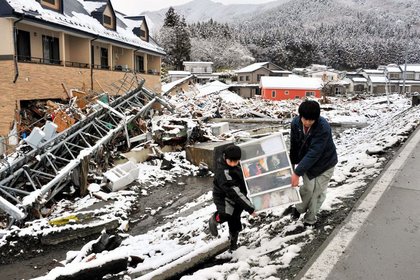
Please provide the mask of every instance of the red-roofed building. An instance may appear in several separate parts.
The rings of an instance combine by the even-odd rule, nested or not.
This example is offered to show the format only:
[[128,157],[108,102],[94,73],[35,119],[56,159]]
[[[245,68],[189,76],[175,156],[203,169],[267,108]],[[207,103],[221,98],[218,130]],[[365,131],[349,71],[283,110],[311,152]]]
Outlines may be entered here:
[[274,100],[297,99],[296,98],[302,99],[306,97],[313,97],[320,98],[323,85],[322,79],[296,76],[291,76],[287,77],[261,77],[260,85],[261,91],[261,96],[263,99]]

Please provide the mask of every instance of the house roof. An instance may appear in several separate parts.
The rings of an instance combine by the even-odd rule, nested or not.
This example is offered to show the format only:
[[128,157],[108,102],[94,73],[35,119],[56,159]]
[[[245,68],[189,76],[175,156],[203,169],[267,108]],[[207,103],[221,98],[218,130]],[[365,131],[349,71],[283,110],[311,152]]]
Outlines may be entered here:
[[177,86],[189,80],[194,77],[193,75],[189,75],[189,76],[183,78],[166,84],[163,84],[161,88],[162,89],[162,93],[165,94]]
[[185,71],[180,71],[172,70],[167,72],[169,73],[167,74],[172,75],[191,75],[191,72]]
[[[420,72],[420,64],[407,64],[407,68],[406,70],[410,72]],[[403,71],[405,67],[404,63],[403,65],[400,65],[401,69],[403,69]]]
[[240,69],[235,71],[237,73],[246,73],[253,72],[261,68],[266,66],[270,62],[260,62],[252,64]]
[[367,79],[363,77],[364,78],[360,77],[352,77],[350,78],[353,82],[366,83],[367,81]]
[[292,72],[287,70],[271,70],[271,72],[276,73],[291,74],[292,74]]
[[387,78],[384,76],[370,76],[369,78],[372,84],[373,83],[379,83],[384,84],[388,82]]
[[262,88],[274,88],[297,89],[309,89],[313,90],[317,89],[321,89],[323,85],[322,79],[318,78],[306,77],[295,76],[283,77],[277,77],[263,76],[260,83]]
[[400,67],[396,66],[387,66],[386,69],[387,72],[390,73],[401,73],[402,71]]
[[186,64],[213,64],[213,62],[197,61],[185,61],[183,62],[184,66]]
[[372,74],[383,75],[384,71],[383,70],[371,69],[363,69],[364,72],[368,74]]
[[219,81],[213,81],[213,82],[205,84],[197,89],[201,92],[196,96],[201,97],[206,96],[206,95],[214,93],[220,92],[229,88],[230,86],[226,84]]
[[36,0],[6,0],[13,10],[13,14],[8,16],[15,16],[24,15],[25,19],[41,21],[47,24],[59,25],[64,29],[69,28],[73,30],[89,34],[93,37],[99,37],[100,39],[116,41],[130,46],[152,52],[161,55],[165,54],[164,50],[156,44],[144,41],[134,34],[129,24],[125,24],[126,20],[122,14],[116,12],[117,22],[116,31],[110,30],[106,28],[97,20],[91,16],[92,12],[102,8],[105,2],[99,1],[67,0],[63,1],[64,8],[62,14],[49,9],[44,9]]

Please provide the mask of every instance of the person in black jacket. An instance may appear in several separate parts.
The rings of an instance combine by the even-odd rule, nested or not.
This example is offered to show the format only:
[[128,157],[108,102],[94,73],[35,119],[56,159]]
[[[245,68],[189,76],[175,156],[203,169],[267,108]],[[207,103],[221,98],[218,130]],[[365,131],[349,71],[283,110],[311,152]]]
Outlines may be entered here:
[[306,226],[316,224],[316,216],[322,204],[326,197],[326,190],[329,182],[333,174],[335,165],[338,163],[336,148],[332,136],[331,128],[326,119],[320,116],[320,107],[319,103],[313,100],[305,100],[300,105],[298,111],[300,115],[293,119],[291,124],[290,145],[290,159],[294,169],[291,178],[291,183],[292,187],[298,187],[299,181],[299,177],[303,177],[303,184],[299,190],[302,199],[301,203],[289,208],[286,212],[291,212],[293,219],[299,219],[300,215],[305,213],[303,221]]
[[209,219],[209,227],[210,233],[214,236],[218,235],[217,225],[220,223],[227,222],[229,228],[230,250],[234,250],[238,247],[237,242],[239,233],[242,229],[241,220],[241,214],[243,210],[247,211],[254,217],[257,215],[251,202],[248,198],[245,183],[241,169],[239,165],[239,161],[241,157],[241,150],[238,146],[231,144],[224,149],[223,154],[216,169],[213,184],[213,200],[216,206],[217,210]]

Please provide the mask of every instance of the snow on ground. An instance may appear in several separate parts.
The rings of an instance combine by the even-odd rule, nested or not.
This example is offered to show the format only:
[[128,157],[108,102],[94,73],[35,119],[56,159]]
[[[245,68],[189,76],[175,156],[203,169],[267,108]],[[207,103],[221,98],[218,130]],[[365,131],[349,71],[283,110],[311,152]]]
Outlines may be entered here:
[[[420,106],[412,107],[408,99],[397,95],[390,95],[389,99],[380,97],[346,101],[339,99],[331,99],[332,103],[323,106],[322,114],[332,122],[355,122],[366,123],[365,127],[347,129],[338,134],[335,140],[339,156],[339,160],[322,210],[330,211],[339,207],[344,198],[352,197],[356,191],[381,172],[385,161],[384,152],[407,139],[411,132],[418,126],[420,118]],[[244,213],[243,220],[245,227],[240,236],[241,247],[232,253],[224,253],[217,258],[226,259],[225,263],[202,269],[189,276],[181,277],[185,279],[278,279],[278,271],[288,267],[292,259],[299,257],[302,247],[313,239],[317,231],[311,228],[304,228],[301,221],[292,221],[288,215],[283,217],[284,206],[260,213],[259,217],[253,218]],[[226,239],[228,235],[227,224],[219,226],[220,238],[210,237],[207,227],[207,220],[216,208],[210,203],[189,215],[174,220],[141,235],[127,237],[119,248],[109,251],[104,251],[96,255],[94,262],[86,262],[86,258],[81,257],[79,262],[69,262],[65,266],[53,269],[48,275],[40,279],[54,279],[58,275],[67,275],[88,267],[101,264],[109,260],[125,256],[138,256],[144,261],[128,270],[129,274],[154,270],[182,256],[214,246],[215,242]],[[143,189],[154,188],[162,185],[164,181],[175,181],[177,175],[184,174],[197,169],[184,160],[183,153],[172,153],[168,156],[174,161],[175,167],[167,171],[161,170],[158,163],[140,164],[142,174],[138,181]],[[118,216],[114,211],[118,209],[125,214],[134,201],[130,191],[114,193],[114,206],[99,211],[109,211],[110,219],[112,215],[126,218],[121,212]],[[207,193],[195,201],[182,207],[177,213],[181,213],[201,203],[211,201],[211,193]],[[295,111],[298,104],[292,101],[284,109],[286,102],[270,103],[270,107],[287,111]],[[33,232],[42,231],[47,232],[48,224],[44,221],[37,221],[33,226],[24,230]],[[91,197],[79,199],[72,207],[80,209],[79,203],[91,204]],[[255,105],[256,101],[249,102],[244,101],[240,108],[243,112]],[[325,226],[322,230],[332,232],[331,226]],[[57,208],[67,209],[70,205],[61,205]],[[67,212],[60,210],[60,215]]]

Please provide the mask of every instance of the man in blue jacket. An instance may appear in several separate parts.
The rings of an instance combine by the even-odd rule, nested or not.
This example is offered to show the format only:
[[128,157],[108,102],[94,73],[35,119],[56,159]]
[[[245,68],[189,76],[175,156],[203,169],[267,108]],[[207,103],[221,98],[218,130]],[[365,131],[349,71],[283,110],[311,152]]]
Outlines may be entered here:
[[318,102],[311,100],[304,100],[298,108],[299,115],[293,119],[291,124],[290,145],[290,157],[294,170],[291,177],[291,183],[292,187],[298,187],[299,181],[299,177],[303,177],[303,184],[300,188],[299,191],[303,201],[290,209],[292,218],[297,220],[301,214],[305,214],[303,220],[305,226],[310,226],[316,224],[316,216],[322,204],[326,197],[326,190],[329,182],[334,172],[334,168],[338,161],[337,157],[336,148],[332,136],[331,128],[326,119],[320,116],[320,106]]

